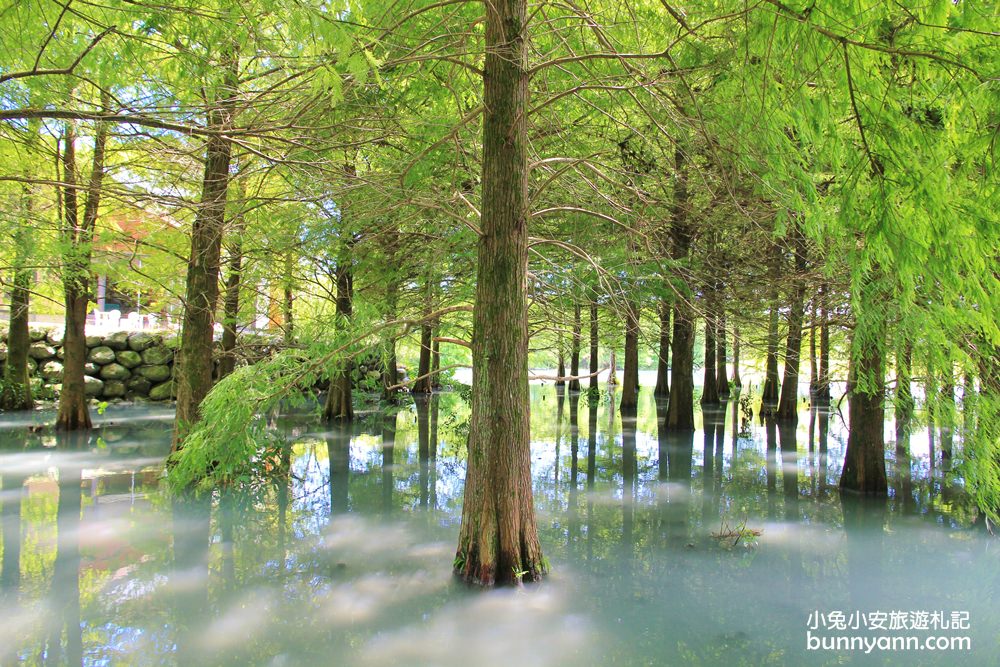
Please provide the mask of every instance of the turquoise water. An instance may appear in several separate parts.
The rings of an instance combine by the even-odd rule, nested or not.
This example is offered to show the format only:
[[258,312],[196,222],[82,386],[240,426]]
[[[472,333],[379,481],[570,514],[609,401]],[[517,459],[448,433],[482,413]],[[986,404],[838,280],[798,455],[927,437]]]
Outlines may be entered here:
[[[847,438],[842,416],[803,408],[797,428],[779,428],[746,417],[738,400],[699,416],[700,430],[690,435],[667,434],[657,427],[661,408],[645,390],[636,420],[609,411],[609,397],[559,396],[552,386],[534,386],[532,412],[534,490],[542,542],[553,574],[540,586],[486,593],[466,588],[450,577],[460,517],[467,406],[456,393],[439,394],[391,413],[369,412],[348,428],[323,426],[310,412],[267,417],[281,444],[262,466],[276,472],[202,506],[177,505],[159,489],[173,415],[162,407],[110,407],[87,442],[60,442],[44,429],[28,430],[52,415],[0,416],[0,501],[3,505],[0,663],[116,665],[596,665],[999,664],[997,543],[976,519],[960,478],[961,437],[917,424],[909,438],[910,456],[889,455],[890,499],[883,503],[842,502],[836,488]],[[893,631],[887,635],[969,637],[971,649],[883,651],[807,650],[810,614],[890,612],[968,614],[968,629]],[[720,539],[721,530],[758,531]]]

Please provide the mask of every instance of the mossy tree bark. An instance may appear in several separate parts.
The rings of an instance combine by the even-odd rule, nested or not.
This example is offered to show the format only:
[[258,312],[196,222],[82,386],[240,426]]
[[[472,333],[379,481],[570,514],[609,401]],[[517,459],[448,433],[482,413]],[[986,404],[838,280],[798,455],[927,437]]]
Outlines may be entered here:
[[657,366],[657,378],[653,396],[664,397],[669,397],[669,357],[671,342],[670,323],[671,311],[670,301],[661,298],[659,305],[659,319],[660,329]]
[[484,585],[511,584],[540,579],[545,570],[537,532],[531,484],[529,434],[528,347],[526,282],[527,264],[527,110],[528,94],[526,0],[499,0],[486,5],[486,53],[483,76],[484,94],[482,197],[482,231],[478,241],[477,281],[474,319],[472,407],[464,504],[455,571],[463,580]]
[[217,373],[219,379],[224,378],[234,370],[236,358],[235,351],[237,340],[237,329],[240,305],[240,290],[242,286],[242,270],[243,248],[242,244],[243,222],[242,216],[234,225],[228,246],[229,258],[225,283],[225,292],[223,304],[223,331],[221,343],[221,353]]
[[579,378],[580,370],[581,338],[581,307],[578,301],[574,305],[574,315],[571,344],[571,352],[570,375],[573,378],[569,381],[568,388],[572,391],[579,391],[581,387]]
[[[675,430],[694,430],[693,382],[694,362],[694,313],[686,295],[675,300],[673,311],[673,332],[671,346],[671,367],[670,394],[665,427]],[[683,151],[679,146],[675,151],[675,171],[674,198],[671,214],[671,227],[672,259],[683,264],[688,258],[693,237],[693,232],[689,219],[689,194],[687,184],[687,173]]]
[[[177,356],[175,377],[177,398],[173,450],[182,448],[185,432],[198,421],[200,404],[211,388],[213,376],[213,329],[218,298],[222,240],[230,179],[231,143],[223,134],[211,134],[207,140],[201,199],[191,232],[191,246],[187,272],[181,340]],[[222,131],[232,126],[235,106],[236,68],[233,56],[214,106],[208,113],[208,127]]]
[[[353,365],[350,360],[346,360],[333,373],[322,416],[327,421],[335,420],[350,421],[354,418],[352,398],[353,383],[352,378]],[[348,327],[353,315],[353,262],[352,257],[353,239],[344,244],[337,262],[336,271],[336,296],[335,303],[338,322]]]
[[[87,308],[89,302],[92,244],[99,209],[105,170],[105,155],[108,132],[107,123],[102,122],[97,124],[94,142],[93,159],[82,219],[78,215],[76,190],[75,141],[73,124],[68,123],[64,141],[63,164],[65,185],[63,197],[64,221],[62,235],[65,247],[62,267],[65,303],[65,317],[63,375],[56,421],[56,430],[69,431],[91,428],[84,378],[87,350],[85,335]],[[105,109],[109,104],[108,95],[104,93],[101,100]]]
[[785,422],[797,422],[798,414],[797,408],[803,321],[804,317],[806,287],[804,275],[807,265],[805,239],[798,224],[794,224],[790,232],[791,240],[794,256],[795,277],[790,299],[783,379],[776,418]]
[[33,402],[28,370],[30,292],[33,273],[27,264],[31,253],[33,202],[32,186],[26,183],[22,189],[21,220],[17,221],[13,237],[14,253],[12,268],[13,277],[10,295],[10,315],[7,340],[7,353],[0,390],[0,410],[31,410]]

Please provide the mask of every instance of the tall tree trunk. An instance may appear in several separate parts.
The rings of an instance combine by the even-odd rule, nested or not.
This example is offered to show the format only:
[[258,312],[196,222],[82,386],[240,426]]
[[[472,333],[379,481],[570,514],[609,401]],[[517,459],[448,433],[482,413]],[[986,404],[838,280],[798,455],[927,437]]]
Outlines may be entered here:
[[852,346],[849,386],[849,435],[840,485],[841,490],[873,495],[885,495],[887,491],[884,436],[884,398],[885,376],[884,359],[879,340],[885,329],[885,320],[878,297],[879,291],[869,282],[862,286],[860,313],[856,313],[855,339]]
[[[212,387],[214,321],[218,298],[221,249],[230,178],[231,144],[223,134],[211,134],[207,140],[201,199],[191,232],[191,245],[187,272],[182,330],[175,371],[177,402],[174,431],[173,450],[182,448],[184,435],[200,419],[199,406]],[[232,127],[236,92],[236,56],[231,54],[220,98],[208,114],[208,127],[220,132]]]
[[716,329],[716,344],[717,348],[716,359],[717,374],[716,379],[717,388],[720,398],[728,398],[730,394],[729,382],[726,364],[727,353],[726,319],[725,312],[725,308],[720,304],[717,312]]
[[638,345],[640,312],[637,304],[628,300],[625,305],[625,330],[624,367],[622,393],[620,405],[621,410],[633,415],[637,407],[639,386],[638,365]]
[[578,377],[580,373],[581,335],[581,306],[577,301],[574,305],[574,315],[571,345],[571,353],[570,376],[574,379],[570,379],[568,387],[570,391],[578,391],[582,388]]
[[739,390],[742,388],[742,382],[740,374],[740,339],[738,330],[734,325],[733,332],[733,376],[732,383],[733,387]]
[[[66,181],[64,196],[64,242],[66,246],[63,267],[63,281],[65,296],[65,318],[63,376],[55,429],[62,431],[89,429],[91,425],[84,380],[87,351],[85,331],[91,267],[92,242],[99,209],[105,170],[104,164],[108,126],[101,121],[97,126],[94,143],[93,161],[81,223],[78,218],[75,188],[75,141],[72,124],[67,125],[64,156],[64,177]],[[102,103],[106,109],[109,105],[107,94],[102,92]]]
[[589,355],[589,387],[594,390],[599,386],[597,374],[599,361],[598,356],[599,351],[598,338],[598,308],[596,298],[596,294],[594,294],[589,305],[590,320],[589,321],[590,346]]
[[653,396],[660,397],[669,397],[669,357],[671,341],[670,322],[671,309],[669,300],[661,299],[659,303],[659,319],[660,329],[657,368],[657,378]]
[[412,387],[412,393],[430,393],[432,389],[431,373],[432,351],[433,324],[427,317],[433,310],[432,278],[428,275],[426,279],[424,305],[424,312],[425,318],[421,326],[420,348],[417,378]]
[[[441,365],[440,344],[440,340],[433,340],[432,344],[431,359],[431,385],[432,389],[438,389],[442,388],[440,371]],[[434,331],[438,330],[438,323],[435,323]]]
[[28,260],[31,254],[33,203],[32,185],[26,183],[23,187],[21,210],[23,218],[16,223],[13,239],[14,255],[12,267],[13,277],[10,298],[10,315],[7,338],[7,356],[0,385],[0,410],[31,410],[33,402],[27,362],[30,344],[29,331],[29,309],[32,272],[28,265]]
[[716,328],[712,302],[714,297],[710,296],[706,305],[704,353],[704,365],[703,390],[701,400],[701,404],[718,404],[720,400],[717,383],[717,377],[716,358],[717,346],[715,338]]
[[806,287],[804,276],[807,265],[805,239],[797,222],[790,232],[794,255],[795,281],[789,306],[788,327],[785,355],[784,374],[776,417],[783,422],[797,422],[798,386]]
[[295,278],[294,274],[295,262],[294,263],[295,254],[293,250],[289,250],[285,256],[285,272],[283,280],[283,308],[284,330],[284,342],[289,346],[294,340],[294,290]]
[[[398,393],[396,386],[399,382],[397,369],[398,363],[396,348],[396,338],[390,334],[385,338],[385,367],[382,374],[382,399],[388,401],[395,401]],[[394,276],[389,281],[386,292],[387,312],[387,320],[397,319],[398,293],[399,282]]]
[[229,259],[225,285],[225,291],[223,309],[223,331],[221,343],[221,352],[218,368],[218,378],[222,379],[234,370],[236,359],[235,351],[237,340],[237,329],[240,305],[240,289],[242,285],[242,224],[238,224],[232,236],[232,241],[229,248]]
[[828,288],[825,284],[820,287],[821,310],[818,381],[816,399],[827,403],[831,400],[830,385],[830,340],[829,333]]
[[810,371],[810,382],[809,393],[812,398],[818,396],[819,386],[817,352],[817,336],[816,336],[818,317],[817,316],[817,306],[814,299],[811,310],[809,349]]
[[[671,369],[670,394],[665,427],[674,430],[694,430],[693,384],[694,360],[694,312],[686,297],[681,297],[675,301],[673,315],[673,332],[671,350]],[[675,150],[675,167],[676,173],[671,225],[672,259],[685,264],[690,251],[693,235],[689,218],[688,204],[689,198],[684,152],[678,146]]]
[[565,378],[566,374],[564,343],[561,331],[557,340],[557,378],[555,381],[555,386],[565,386],[566,382]]
[[911,387],[912,350],[913,350],[912,342],[907,339],[897,354],[896,363],[895,421],[896,443],[896,453],[904,456],[908,450],[908,439],[914,404]]
[[456,573],[465,580],[485,585],[517,583],[538,580],[545,571],[537,530],[532,492],[530,462],[527,305],[527,128],[528,74],[527,67],[526,0],[500,0],[486,4],[482,193],[482,232],[478,240],[476,293],[473,342],[473,383],[467,471],[461,530],[455,563]]
[[[348,421],[353,420],[352,390],[353,386],[352,378],[353,364],[350,360],[345,360],[340,367],[336,369],[332,378],[323,413],[325,421],[335,420]],[[337,286],[336,297],[337,320],[345,327],[349,325],[353,315],[353,282],[352,255],[353,241],[344,244],[337,262],[336,273]]]
[[773,403],[779,400],[778,360],[777,356],[778,340],[778,308],[776,302],[772,301],[769,314],[769,320],[765,380],[762,390],[762,402]]

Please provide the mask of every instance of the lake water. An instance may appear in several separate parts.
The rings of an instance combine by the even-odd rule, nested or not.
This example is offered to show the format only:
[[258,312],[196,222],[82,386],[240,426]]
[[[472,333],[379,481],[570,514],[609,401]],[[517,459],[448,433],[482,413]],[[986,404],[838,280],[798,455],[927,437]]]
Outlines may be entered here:
[[[177,505],[160,489],[164,458],[169,449],[172,413],[167,407],[111,406],[85,442],[58,442],[53,434],[27,427],[52,419],[52,414],[0,415],[0,501],[3,505],[0,664],[177,665],[669,665],[1000,664],[998,544],[976,519],[957,469],[962,459],[959,435],[915,425],[908,456],[889,455],[890,498],[884,503],[842,502],[836,488],[847,438],[842,415],[803,409],[797,429],[748,420],[738,399],[700,416],[698,432],[678,436],[657,428],[662,409],[644,389],[637,419],[624,421],[609,408],[608,395],[559,398],[554,386],[532,386],[533,477],[541,540],[553,572],[542,585],[486,593],[457,584],[450,576],[461,511],[467,406],[456,392],[406,404],[396,413],[369,412],[348,428],[323,426],[311,413],[273,415],[268,418],[281,443],[262,466],[279,473],[250,481],[246,490],[212,499],[211,505]],[[808,650],[807,630],[814,636],[968,637],[972,650]],[[942,446],[954,448],[952,459],[941,458]]]

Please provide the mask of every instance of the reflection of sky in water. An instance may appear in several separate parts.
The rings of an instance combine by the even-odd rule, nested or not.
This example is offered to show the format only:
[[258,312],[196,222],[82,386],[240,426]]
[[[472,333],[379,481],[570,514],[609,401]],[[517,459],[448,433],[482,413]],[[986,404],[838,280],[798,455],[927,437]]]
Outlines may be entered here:
[[[836,488],[847,437],[838,413],[828,416],[827,455],[819,453],[819,419],[805,410],[796,429],[768,429],[754,421],[749,437],[736,437],[741,416],[730,402],[722,427],[685,436],[659,434],[654,400],[644,391],[634,428],[608,414],[606,397],[591,407],[585,395],[579,401],[576,428],[569,421],[570,399],[559,402],[551,385],[532,388],[533,479],[542,543],[554,573],[542,586],[522,591],[475,592],[453,582],[450,573],[461,509],[467,408],[455,394],[438,396],[422,413],[407,405],[394,419],[371,413],[352,426],[326,429],[301,413],[276,420],[291,449],[290,485],[264,480],[252,493],[214,499],[211,517],[196,509],[172,512],[172,501],[157,489],[170,434],[169,412],[161,406],[109,409],[88,448],[63,452],[50,435],[23,433],[24,419],[0,419],[0,495],[7,517],[19,510],[20,524],[4,521],[4,558],[12,535],[19,535],[21,566],[15,578],[4,560],[0,662],[110,664],[348,664],[379,665],[840,664],[850,655],[804,651],[804,628],[809,611],[838,609],[971,611],[974,657],[909,653],[892,664],[997,664],[997,611],[990,601],[1000,590],[994,545],[976,523],[954,467],[962,460],[959,434],[951,467],[940,461],[941,433],[934,433],[937,458],[931,468],[929,431],[918,424],[909,438],[912,460],[896,462],[894,424],[886,423],[891,498],[881,512],[842,506]],[[744,522],[763,533],[749,546],[724,547],[711,533]],[[391,449],[382,438],[396,429]]]

